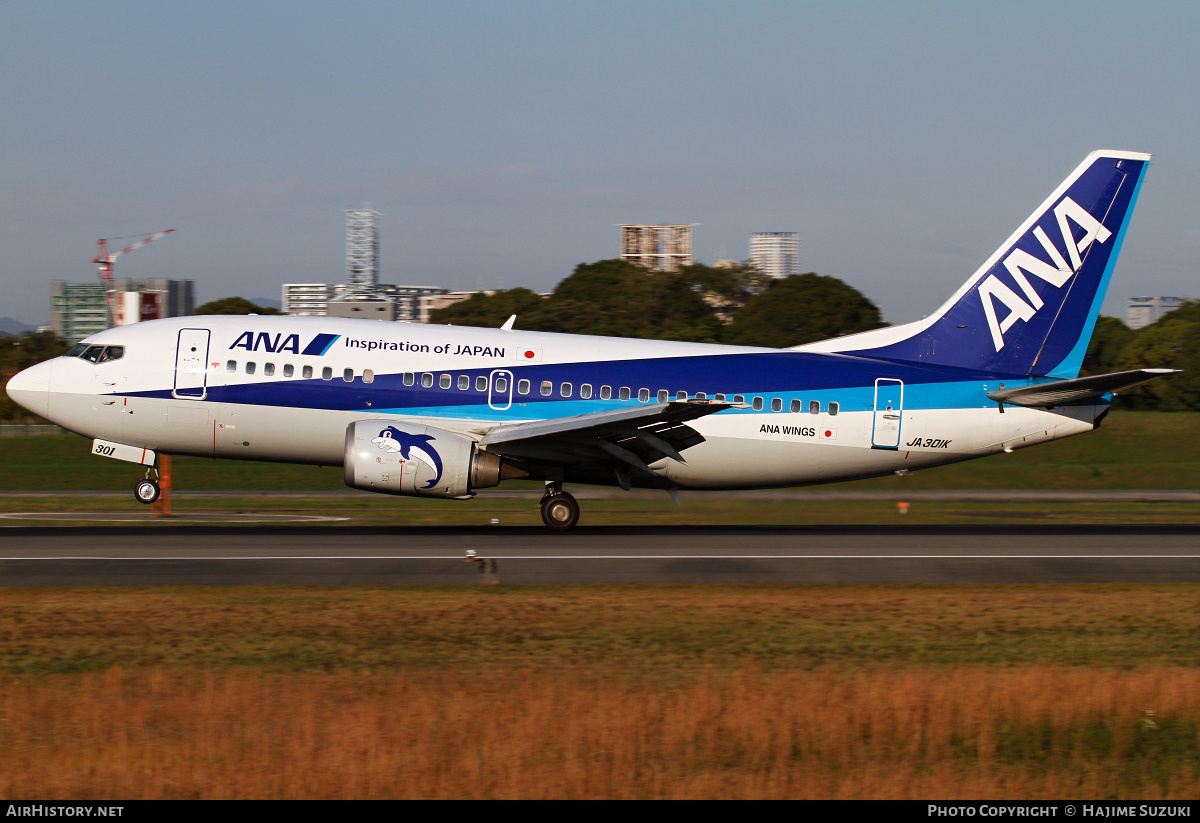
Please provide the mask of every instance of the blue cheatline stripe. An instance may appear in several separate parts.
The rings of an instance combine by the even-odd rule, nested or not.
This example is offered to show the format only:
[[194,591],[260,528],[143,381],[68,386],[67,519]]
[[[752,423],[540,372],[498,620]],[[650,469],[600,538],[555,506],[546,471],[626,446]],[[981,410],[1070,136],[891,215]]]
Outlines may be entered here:
[[1090,343],[1101,307],[1107,292],[1108,285],[1117,261],[1149,164],[1142,162],[1142,168],[1119,230],[1115,239],[1114,245],[1079,338],[1072,349],[1055,368],[1048,372],[1048,376],[1067,379],[1078,377],[1087,348]]
[[319,356],[324,355],[333,344],[342,335],[323,333],[317,335],[305,348],[301,353],[303,355],[312,355]]
[[[482,400],[454,405],[388,406],[359,407],[353,410],[366,416],[395,416],[507,421],[537,420],[576,416],[634,406],[647,405],[638,401],[561,399],[514,396],[511,408],[502,410],[493,409]],[[818,400],[824,421],[830,402],[838,402],[841,413],[869,412],[874,410],[875,390],[873,385],[826,390],[759,393],[764,399],[764,410],[730,409],[717,413],[723,415],[790,415],[807,417],[809,401]],[[986,397],[986,385],[976,382],[907,384],[904,388],[904,408],[909,411],[995,408],[995,402]],[[783,411],[774,413],[770,409],[770,400],[779,396],[783,401]],[[802,408],[798,413],[789,412],[792,399],[801,400]],[[756,395],[749,392],[746,396],[748,403]],[[996,389],[996,382],[989,386]]]

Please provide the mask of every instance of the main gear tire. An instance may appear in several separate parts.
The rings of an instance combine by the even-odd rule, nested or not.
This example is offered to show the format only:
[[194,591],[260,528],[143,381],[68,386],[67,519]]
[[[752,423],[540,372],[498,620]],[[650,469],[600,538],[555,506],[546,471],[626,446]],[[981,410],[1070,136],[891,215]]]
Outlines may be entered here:
[[565,531],[574,528],[580,518],[580,509],[578,503],[574,497],[568,493],[563,492],[547,496],[541,501],[541,512],[544,523],[548,528],[558,531]]

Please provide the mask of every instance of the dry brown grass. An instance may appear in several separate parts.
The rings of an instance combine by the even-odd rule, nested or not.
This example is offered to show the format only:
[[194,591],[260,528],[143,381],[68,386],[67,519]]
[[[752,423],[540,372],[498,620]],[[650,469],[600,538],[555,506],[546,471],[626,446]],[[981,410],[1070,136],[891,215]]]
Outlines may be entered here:
[[1130,672],[1035,665],[1004,669],[981,666],[874,671],[825,668],[807,672],[764,672],[752,667],[667,688],[565,671],[533,677],[515,667],[484,677],[426,671],[252,673],[244,671],[153,671],[0,677],[0,797],[87,798],[654,797],[1019,798],[1194,797],[1200,794],[1200,671],[1160,668]]

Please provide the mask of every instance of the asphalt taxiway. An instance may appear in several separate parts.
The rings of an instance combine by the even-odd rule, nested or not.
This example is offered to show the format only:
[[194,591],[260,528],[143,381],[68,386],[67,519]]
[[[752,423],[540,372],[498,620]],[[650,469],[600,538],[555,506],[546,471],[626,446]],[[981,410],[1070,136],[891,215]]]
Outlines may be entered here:
[[591,527],[560,535],[540,528],[452,528],[269,526],[169,526],[152,529],[121,527],[21,527],[0,529],[0,586],[157,585],[344,585],[656,583],[869,583],[1200,582],[1200,526],[1051,526],[837,527]]

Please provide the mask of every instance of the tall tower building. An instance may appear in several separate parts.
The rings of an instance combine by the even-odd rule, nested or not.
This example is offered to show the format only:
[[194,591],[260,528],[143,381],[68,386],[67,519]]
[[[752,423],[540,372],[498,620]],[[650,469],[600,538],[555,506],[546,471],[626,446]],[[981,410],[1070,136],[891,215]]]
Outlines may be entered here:
[[351,209],[346,211],[346,283],[335,289],[335,294],[326,304],[325,313],[330,316],[355,317],[388,320],[396,320],[396,304],[392,297],[378,286],[379,257],[379,213],[371,209]]
[[692,264],[692,224],[673,224],[640,225],[628,224],[621,226],[620,258],[653,271],[677,271],[680,267]]
[[750,243],[750,260],[763,273],[774,278],[782,278],[799,273],[798,233],[794,232],[757,232],[752,235]]
[[372,290],[378,282],[379,234],[379,212],[369,209],[352,209],[346,211],[346,284],[352,290],[362,289],[368,291]]

